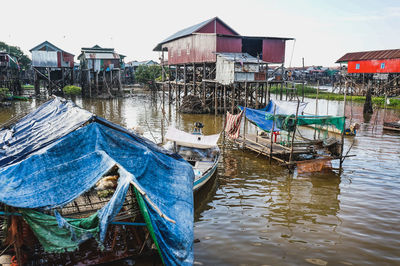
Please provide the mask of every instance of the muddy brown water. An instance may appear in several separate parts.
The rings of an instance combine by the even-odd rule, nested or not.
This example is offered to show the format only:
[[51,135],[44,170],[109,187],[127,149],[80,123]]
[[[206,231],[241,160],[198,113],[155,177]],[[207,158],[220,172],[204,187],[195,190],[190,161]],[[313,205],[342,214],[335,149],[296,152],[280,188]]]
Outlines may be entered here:
[[[276,164],[269,165],[268,160],[252,152],[244,151],[227,142],[215,177],[195,195],[195,238],[201,241],[194,244],[195,265],[400,265],[400,134],[382,130],[383,110],[378,110],[370,117],[365,120],[362,114],[362,105],[353,104],[353,120],[362,124],[356,138],[345,138],[345,152],[354,140],[351,152],[355,157],[347,158],[344,163],[344,171],[340,174],[336,172],[305,174],[292,174],[286,169]],[[129,128],[140,127],[151,140],[160,141],[162,114],[160,110],[162,105],[160,97],[151,97],[147,92],[137,92],[130,98],[103,100],[77,99],[76,104],[109,120]],[[223,125],[222,116],[180,114],[166,104],[166,117],[172,125],[183,130],[190,131],[194,122],[199,121],[205,124],[204,133],[209,134],[219,132]],[[13,102],[11,106],[0,109],[0,123],[22,113],[28,112],[39,105],[39,101],[32,100],[28,102]],[[319,100],[319,114],[343,115],[343,102],[328,102]],[[391,110],[386,112],[386,119],[394,121],[400,120],[400,110]],[[315,100],[308,100],[309,104],[305,112],[315,113]],[[345,114],[350,117],[351,111],[348,107]],[[333,166],[338,168],[338,163],[334,161]]]

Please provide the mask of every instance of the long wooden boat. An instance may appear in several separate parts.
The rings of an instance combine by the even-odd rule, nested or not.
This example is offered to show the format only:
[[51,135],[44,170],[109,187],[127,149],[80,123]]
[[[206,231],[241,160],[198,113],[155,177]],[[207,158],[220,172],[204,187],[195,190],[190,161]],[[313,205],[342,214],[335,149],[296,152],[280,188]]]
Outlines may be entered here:
[[196,121],[194,131],[191,133],[184,132],[172,127],[168,128],[166,135],[166,140],[170,142],[169,149],[172,149],[183,157],[188,162],[192,165],[195,176],[193,188],[193,192],[198,190],[209,181],[214,174],[217,168],[220,156],[220,150],[217,144],[220,134],[210,135],[207,136],[202,134],[202,124]]
[[384,130],[388,130],[400,132],[400,121],[398,122],[384,122],[383,124],[383,128]]

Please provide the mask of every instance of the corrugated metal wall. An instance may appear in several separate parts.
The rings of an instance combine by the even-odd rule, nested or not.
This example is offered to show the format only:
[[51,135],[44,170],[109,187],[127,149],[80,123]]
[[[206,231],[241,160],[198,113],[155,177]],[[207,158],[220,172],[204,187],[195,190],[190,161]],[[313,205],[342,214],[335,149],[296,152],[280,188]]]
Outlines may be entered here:
[[230,35],[237,35],[218,21],[217,20],[213,20],[197,31],[195,32],[200,33],[214,33]]
[[267,62],[276,63],[283,63],[285,58],[285,40],[279,39],[264,39],[263,42],[263,53],[262,60]]
[[224,85],[229,85],[233,83],[234,81],[234,62],[232,61],[226,60],[222,57],[221,56],[217,56],[216,69],[216,80],[220,83]]
[[182,38],[181,38],[166,44],[162,47],[168,47],[168,62],[170,65],[195,63],[212,62],[216,62],[216,57],[215,53],[216,49],[216,35],[208,35],[196,34]]
[[32,66],[37,67],[58,67],[58,53],[55,51],[32,51]]
[[384,60],[371,60],[353,61],[349,61],[348,64],[348,73],[400,73],[400,59],[388,59]]
[[225,52],[240,53],[242,50],[242,40],[241,38],[225,37],[217,36],[217,41],[216,52]]

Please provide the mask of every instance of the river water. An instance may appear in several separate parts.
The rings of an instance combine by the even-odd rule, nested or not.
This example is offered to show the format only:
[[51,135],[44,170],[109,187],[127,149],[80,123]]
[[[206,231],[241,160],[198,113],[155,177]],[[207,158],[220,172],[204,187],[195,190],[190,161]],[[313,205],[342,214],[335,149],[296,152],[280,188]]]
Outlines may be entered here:
[[[227,142],[215,177],[195,195],[195,238],[199,240],[194,243],[195,265],[400,265],[400,134],[382,130],[383,110],[376,110],[374,114],[365,120],[362,115],[362,106],[353,104],[353,108],[346,108],[346,116],[352,116],[352,120],[360,123],[361,127],[356,138],[345,138],[345,152],[352,145],[350,153],[357,156],[347,158],[344,163],[344,171],[340,174],[336,172],[305,174],[290,173],[287,169],[274,163],[270,165],[267,159],[254,153],[243,150]],[[151,97],[147,92],[135,92],[132,97],[109,100],[75,99],[78,105],[107,119],[128,128],[141,128],[147,138],[157,142],[161,141],[161,97]],[[194,122],[199,121],[205,125],[204,134],[211,134],[221,131],[223,124],[222,116],[180,114],[167,104],[165,117],[171,125],[183,130],[190,131]],[[33,100],[28,102],[13,102],[11,107],[3,107],[0,112],[0,124],[19,114],[28,112],[38,106],[41,102]],[[318,104],[318,114],[343,115],[343,102],[329,102],[320,100]],[[391,110],[386,112],[386,120],[400,121],[400,110]],[[316,100],[308,100],[309,104],[305,112],[315,113]],[[338,163],[333,163],[333,167],[338,167]]]

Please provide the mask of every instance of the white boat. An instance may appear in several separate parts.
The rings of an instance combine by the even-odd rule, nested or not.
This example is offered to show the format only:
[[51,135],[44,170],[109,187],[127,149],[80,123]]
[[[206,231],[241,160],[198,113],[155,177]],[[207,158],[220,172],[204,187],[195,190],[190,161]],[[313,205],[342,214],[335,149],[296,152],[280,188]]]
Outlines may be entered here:
[[169,148],[172,149],[179,154],[192,165],[195,176],[193,190],[195,191],[202,187],[213,175],[215,173],[218,163],[220,155],[220,150],[217,144],[220,134],[210,135],[203,135],[201,130],[203,125],[196,121],[194,130],[192,133],[188,133],[169,126],[165,137],[167,141],[170,141]]

